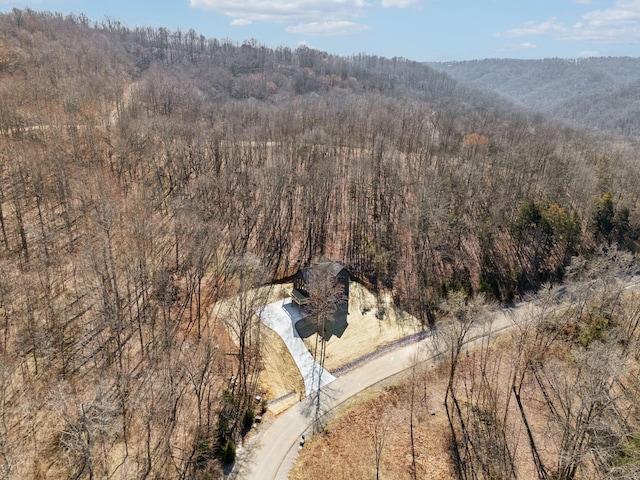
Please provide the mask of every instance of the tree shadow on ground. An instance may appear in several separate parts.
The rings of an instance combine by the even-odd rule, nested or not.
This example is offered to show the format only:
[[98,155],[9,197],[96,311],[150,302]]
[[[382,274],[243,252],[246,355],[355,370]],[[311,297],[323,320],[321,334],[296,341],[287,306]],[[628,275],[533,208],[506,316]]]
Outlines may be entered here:
[[[320,333],[321,328],[317,323],[313,315],[309,315],[305,308],[296,304],[291,303],[282,306],[292,320],[296,332],[299,337],[305,339],[310,337],[316,333]],[[348,314],[348,310],[345,305],[338,308],[334,313],[333,317],[325,326],[324,334],[320,334],[326,342],[334,336],[341,338],[348,326],[347,318]]]
[[336,392],[329,384],[309,394],[304,401],[302,407],[302,414],[310,420],[309,428],[305,430],[305,434],[311,434],[322,431],[328,419],[329,414],[335,404]]

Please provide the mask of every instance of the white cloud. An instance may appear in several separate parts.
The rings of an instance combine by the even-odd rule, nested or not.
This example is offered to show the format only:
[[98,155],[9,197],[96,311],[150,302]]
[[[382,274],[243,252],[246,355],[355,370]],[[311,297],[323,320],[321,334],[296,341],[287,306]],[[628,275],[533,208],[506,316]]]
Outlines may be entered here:
[[418,4],[420,0],[382,0],[380,5],[384,8],[408,8]]
[[597,43],[622,43],[631,44],[640,43],[640,0],[616,0],[612,8],[590,11],[583,15],[581,19],[572,25],[568,25],[554,17],[543,23],[529,22],[519,27],[507,31],[501,36],[512,37],[535,35],[547,35],[556,40],[573,41],[589,41]]
[[502,36],[511,37],[515,37],[532,35],[555,34],[564,30],[565,28],[562,23],[557,20],[558,19],[554,17],[544,23],[528,22],[524,23],[523,25],[517,28],[511,29],[504,33]]
[[510,45],[504,48],[497,49],[497,51],[506,52],[514,52],[518,51],[529,50],[539,48],[534,44],[530,42],[522,42],[524,43]]
[[534,49],[538,47],[534,44],[530,42],[524,42],[524,43],[514,46],[514,47],[519,50]]
[[325,22],[364,17],[366,10],[372,5],[365,0],[233,0],[190,0],[190,7],[205,10],[216,11],[228,16],[247,20],[284,23],[289,22]]
[[231,26],[244,26],[256,22],[269,22],[290,24],[285,30],[290,33],[320,36],[340,36],[357,35],[372,30],[369,26],[353,21],[365,17],[372,8],[407,8],[418,5],[422,0],[190,0],[191,8],[217,12],[232,18]]
[[240,18],[241,19],[236,19],[231,22],[231,25],[234,26],[245,26],[249,25],[253,23],[251,20]]
[[578,57],[583,58],[594,57],[598,57],[602,56],[600,52],[596,51],[583,51],[578,54]]
[[357,35],[370,30],[369,26],[356,23],[349,21],[344,20],[340,21],[314,22],[287,27],[286,31],[290,33],[318,36],[342,36]]

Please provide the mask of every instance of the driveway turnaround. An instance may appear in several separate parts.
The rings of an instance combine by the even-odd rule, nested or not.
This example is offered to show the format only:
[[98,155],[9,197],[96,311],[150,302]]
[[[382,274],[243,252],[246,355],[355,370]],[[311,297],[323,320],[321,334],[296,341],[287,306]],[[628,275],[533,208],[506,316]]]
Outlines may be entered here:
[[282,301],[275,302],[258,309],[258,313],[263,323],[280,335],[292,356],[304,380],[306,395],[310,395],[336,379],[316,362],[308,350],[295,328],[295,323],[303,318],[299,308],[291,304],[291,299],[287,298]]

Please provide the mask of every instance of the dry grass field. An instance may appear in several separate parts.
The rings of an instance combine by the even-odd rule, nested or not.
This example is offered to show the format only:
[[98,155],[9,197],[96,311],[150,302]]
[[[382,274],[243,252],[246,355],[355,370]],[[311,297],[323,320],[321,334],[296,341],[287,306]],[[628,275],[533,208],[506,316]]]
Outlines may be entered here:
[[[414,407],[414,434],[416,457],[416,478],[427,480],[455,479],[450,444],[450,432],[444,402],[448,378],[448,365],[428,363],[419,366],[415,372],[408,371],[401,376],[389,380],[387,385],[374,387],[365,393],[353,399],[348,406],[329,422],[324,432],[311,438],[300,452],[289,478],[295,480],[310,480],[316,478],[347,478],[356,480],[376,478],[376,445],[379,452],[379,478],[394,480],[411,480],[412,476],[410,417],[412,392]],[[462,372],[460,388],[470,387],[470,380],[484,352],[477,346],[470,350],[470,356],[461,360],[459,368]],[[528,470],[530,452],[527,448],[524,429],[514,429],[510,434],[518,437],[521,447],[515,453],[520,465],[519,472],[532,475],[521,478],[533,478],[535,471]],[[491,374],[500,377],[510,375],[510,369],[499,361],[510,343],[506,341],[495,344]],[[546,424],[544,417],[535,413],[535,406],[540,399],[528,398],[531,426],[535,431],[544,431]],[[553,451],[553,442],[548,442],[543,451]],[[508,380],[504,378],[503,385],[508,385]]]
[[[382,314],[378,319],[378,303],[374,295],[359,283],[352,282],[350,287],[349,312],[347,319],[348,326],[340,338],[332,336],[327,343],[326,350],[325,368],[330,371],[335,370],[383,347],[399,340],[409,335],[419,332],[421,328],[420,322],[416,318],[394,306],[389,294],[383,293],[379,303]],[[316,340],[314,335],[304,340],[307,346],[312,353]]]
[[[574,347],[561,335],[547,351],[545,367],[539,381],[563,386],[564,390],[553,390],[557,398],[548,398],[534,378],[527,378],[518,388],[527,421],[526,429],[516,399],[511,392],[511,382],[519,367],[520,353],[532,345],[522,343],[522,332],[515,330],[493,340],[475,344],[458,359],[453,387],[477,461],[494,474],[501,468],[497,459],[503,446],[508,445],[510,471],[518,478],[535,478],[537,474],[532,458],[527,427],[535,441],[539,458],[549,473],[560,469],[567,456],[564,445],[568,432],[577,435],[581,430],[582,413],[601,392],[598,388],[604,381],[608,361],[620,375],[610,394],[618,404],[611,418],[604,415],[594,425],[613,436],[616,425],[615,414],[635,424],[635,393],[626,399],[621,392],[636,392],[638,364],[637,358],[628,358],[624,368],[617,366],[616,355],[608,344],[596,344],[588,352]],[[296,480],[310,480],[315,478],[384,479],[400,480],[413,478],[440,480],[455,478],[451,432],[445,407],[445,398],[449,377],[449,364],[427,362],[356,397],[329,421],[325,431],[311,437],[299,454],[289,478]],[[602,451],[600,458],[610,455],[612,478],[622,478],[621,473],[638,471],[633,463],[638,454],[633,445],[623,442],[622,446]],[[582,460],[574,479],[603,478],[590,462]],[[410,423],[412,406],[416,476],[413,476]],[[562,422],[554,415],[562,408],[567,408]],[[577,366],[587,357],[589,366]],[[637,297],[633,297],[633,308],[637,312]],[[504,478],[501,474],[480,478]],[[638,478],[634,473],[623,478]]]

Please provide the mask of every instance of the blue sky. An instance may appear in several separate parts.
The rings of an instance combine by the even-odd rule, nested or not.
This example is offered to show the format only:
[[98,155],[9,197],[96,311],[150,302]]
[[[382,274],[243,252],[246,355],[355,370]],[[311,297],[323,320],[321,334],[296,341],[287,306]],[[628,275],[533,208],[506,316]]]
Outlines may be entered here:
[[347,55],[361,52],[389,57],[399,56],[419,61],[440,61],[491,58],[527,58],[607,56],[640,56],[640,0],[158,0],[154,1],[122,0],[30,0],[18,1],[0,0],[0,11],[9,11],[15,7],[69,13],[84,13],[92,20],[102,21],[107,15],[130,26],[148,26],[187,30],[191,28],[207,37],[228,38],[239,42],[253,38],[271,47],[306,45],[336,54]]

